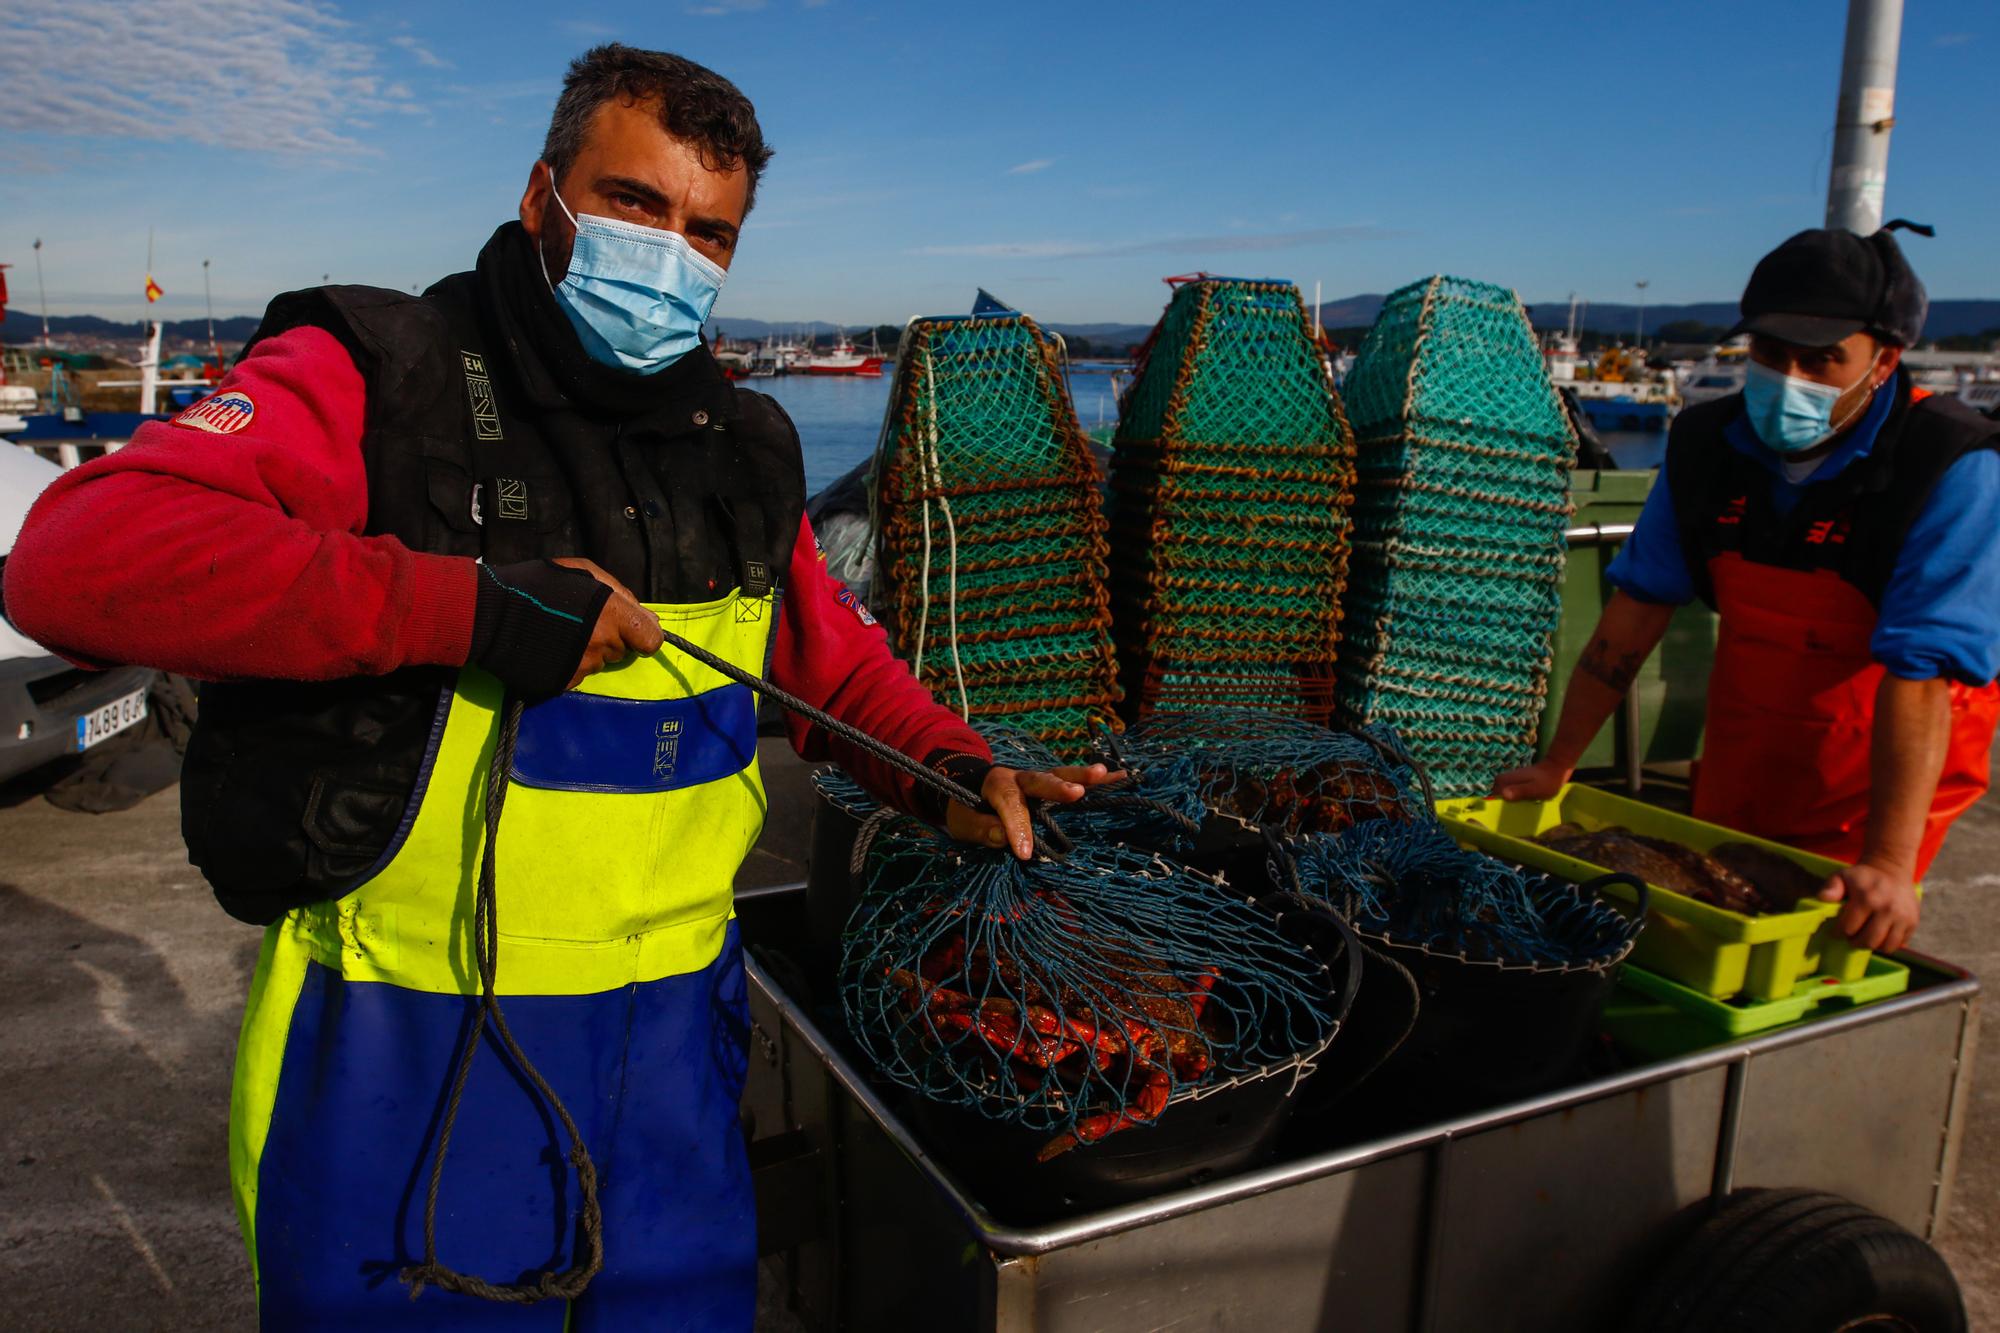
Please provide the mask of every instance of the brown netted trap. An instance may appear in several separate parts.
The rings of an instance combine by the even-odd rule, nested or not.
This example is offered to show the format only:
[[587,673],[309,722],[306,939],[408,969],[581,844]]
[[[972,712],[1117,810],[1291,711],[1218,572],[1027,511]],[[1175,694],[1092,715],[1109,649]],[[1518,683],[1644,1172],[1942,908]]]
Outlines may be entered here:
[[941,702],[970,718],[1004,719],[1008,726],[1067,754],[1083,751],[1093,721],[1110,722],[1119,693],[1111,647],[1105,523],[1098,494],[1101,475],[1073,411],[1056,344],[1025,315],[1006,312],[914,320],[905,332],[876,465],[877,601],[891,612],[894,646]]
[[1123,400],[1113,456],[1111,498],[1111,605],[1129,712],[1134,718],[1215,707],[1257,707],[1319,722],[1329,717],[1348,550],[1348,509],[1354,474],[1352,437],[1296,289],[1284,283],[1202,277],[1182,281],[1143,350],[1139,372]]

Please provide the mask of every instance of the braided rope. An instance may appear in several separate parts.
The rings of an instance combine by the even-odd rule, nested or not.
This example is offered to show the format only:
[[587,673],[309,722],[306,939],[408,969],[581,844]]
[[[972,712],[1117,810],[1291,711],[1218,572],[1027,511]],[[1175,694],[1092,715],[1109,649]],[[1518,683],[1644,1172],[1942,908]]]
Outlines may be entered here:
[[[507,1024],[497,993],[499,938],[497,923],[496,862],[499,827],[524,705],[517,698],[505,701],[499,733],[488,768],[485,798],[485,836],[475,900],[473,939],[481,993],[452,1081],[426,1194],[423,1263],[404,1268],[399,1275],[414,1301],[430,1286],[499,1303],[533,1304],[546,1299],[572,1300],[580,1296],[603,1266],[603,1222],[595,1165],[565,1104],[522,1049]],[[525,1281],[502,1285],[450,1268],[438,1259],[437,1212],[445,1164],[474,1059],[489,1025],[511,1062],[558,1119],[571,1147],[566,1156],[577,1176],[580,1194],[578,1256],[562,1273],[544,1271]]]

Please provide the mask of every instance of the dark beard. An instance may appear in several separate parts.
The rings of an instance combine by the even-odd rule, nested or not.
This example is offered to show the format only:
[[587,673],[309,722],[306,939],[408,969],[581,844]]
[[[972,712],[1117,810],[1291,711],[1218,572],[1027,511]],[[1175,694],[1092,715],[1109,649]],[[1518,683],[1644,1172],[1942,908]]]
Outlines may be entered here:
[[543,268],[551,288],[565,279],[574,247],[575,235],[574,229],[551,191],[545,202],[537,246]]

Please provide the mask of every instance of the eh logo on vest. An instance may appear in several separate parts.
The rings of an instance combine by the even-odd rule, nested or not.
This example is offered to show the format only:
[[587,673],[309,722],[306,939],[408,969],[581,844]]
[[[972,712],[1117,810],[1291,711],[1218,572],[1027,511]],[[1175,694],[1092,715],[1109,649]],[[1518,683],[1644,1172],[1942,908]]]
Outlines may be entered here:
[[504,438],[492,384],[480,355],[472,352],[460,350],[472,416],[475,438],[482,440],[499,440]]
[[218,434],[230,434],[238,432],[250,425],[255,415],[254,402],[246,393],[231,391],[210,396],[187,409],[173,419],[173,424]]
[[654,756],[652,768],[654,779],[662,781],[672,780],[677,763],[682,723],[676,717],[659,720],[656,727]]

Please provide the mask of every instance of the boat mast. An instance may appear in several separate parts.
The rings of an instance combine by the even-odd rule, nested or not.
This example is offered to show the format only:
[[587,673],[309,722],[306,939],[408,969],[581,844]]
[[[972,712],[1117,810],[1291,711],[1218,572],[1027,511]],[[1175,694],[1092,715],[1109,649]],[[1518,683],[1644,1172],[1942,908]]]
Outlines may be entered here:
[[1867,235],[1880,228],[1883,215],[1890,133],[1894,125],[1894,102],[1903,0],[1849,0],[1840,90],[1836,108],[1835,141],[1829,179],[1825,226]]
[[202,265],[204,280],[204,292],[207,315],[207,332],[213,358],[219,369],[221,362],[221,357],[214,330],[212,295],[210,283],[210,272],[211,260],[205,258]]
[[[145,324],[148,341],[141,362],[140,412],[149,415],[156,413],[161,327],[160,321],[150,318],[150,312]],[[149,304],[153,290],[151,286],[154,256],[154,233],[149,227],[147,273]]]
[[49,320],[46,302],[46,295],[41,257],[43,241],[38,237],[33,240],[40,304],[42,329],[42,344],[45,350],[50,344]]

